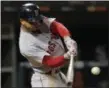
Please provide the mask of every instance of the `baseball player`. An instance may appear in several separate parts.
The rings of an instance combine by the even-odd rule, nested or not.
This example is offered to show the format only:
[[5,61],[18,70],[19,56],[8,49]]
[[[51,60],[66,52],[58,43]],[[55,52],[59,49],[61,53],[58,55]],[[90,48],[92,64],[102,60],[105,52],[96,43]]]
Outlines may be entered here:
[[[20,31],[19,44],[20,52],[29,62],[34,72],[31,78],[31,86],[34,87],[67,87],[67,86],[62,80],[59,74],[59,68],[65,65],[66,62],[69,61],[70,58],[69,58],[71,54],[72,54],[76,55],[77,51],[77,46],[76,41],[70,38],[70,34],[67,28],[61,23],[56,20],[56,18],[49,18],[44,16],[40,13],[40,9],[37,4],[31,3],[26,3],[22,5],[20,13],[20,20],[21,24]],[[62,38],[65,43],[66,46],[68,51],[66,52],[63,44],[61,38]]]

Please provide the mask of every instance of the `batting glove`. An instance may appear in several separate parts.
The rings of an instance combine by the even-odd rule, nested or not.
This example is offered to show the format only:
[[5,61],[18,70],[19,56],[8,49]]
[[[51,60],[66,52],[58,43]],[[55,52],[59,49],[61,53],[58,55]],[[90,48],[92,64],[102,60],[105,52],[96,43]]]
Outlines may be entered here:
[[65,37],[64,40],[64,41],[69,52],[75,56],[77,55],[77,44],[75,40],[74,40],[69,37]]

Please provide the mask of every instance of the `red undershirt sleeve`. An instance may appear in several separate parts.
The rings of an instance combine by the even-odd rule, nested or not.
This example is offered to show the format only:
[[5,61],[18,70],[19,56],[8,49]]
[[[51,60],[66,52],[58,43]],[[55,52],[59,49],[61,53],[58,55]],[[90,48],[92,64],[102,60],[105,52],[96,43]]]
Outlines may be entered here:
[[54,57],[45,55],[43,59],[42,64],[43,64],[49,67],[55,68],[56,67],[62,66],[65,62],[64,56],[60,56]]
[[50,26],[51,32],[55,34],[58,34],[62,37],[66,36],[70,36],[70,33],[66,27],[62,24],[56,21],[53,21]]

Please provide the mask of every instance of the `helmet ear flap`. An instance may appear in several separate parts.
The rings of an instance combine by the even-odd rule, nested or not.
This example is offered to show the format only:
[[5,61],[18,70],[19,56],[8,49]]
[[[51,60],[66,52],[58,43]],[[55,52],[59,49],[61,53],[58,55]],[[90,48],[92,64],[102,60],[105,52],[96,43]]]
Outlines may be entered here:
[[35,20],[41,20],[40,11],[40,10],[39,6],[33,3],[26,3],[24,4],[23,4],[20,10],[20,18],[23,19],[24,19],[31,22]]

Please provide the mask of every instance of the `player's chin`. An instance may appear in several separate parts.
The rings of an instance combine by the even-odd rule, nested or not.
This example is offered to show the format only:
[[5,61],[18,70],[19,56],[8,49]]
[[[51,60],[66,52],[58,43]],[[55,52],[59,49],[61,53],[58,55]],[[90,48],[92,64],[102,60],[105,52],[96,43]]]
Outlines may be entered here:
[[38,28],[34,27],[31,31],[34,33],[41,33],[41,32]]

